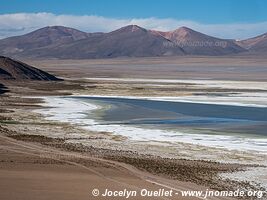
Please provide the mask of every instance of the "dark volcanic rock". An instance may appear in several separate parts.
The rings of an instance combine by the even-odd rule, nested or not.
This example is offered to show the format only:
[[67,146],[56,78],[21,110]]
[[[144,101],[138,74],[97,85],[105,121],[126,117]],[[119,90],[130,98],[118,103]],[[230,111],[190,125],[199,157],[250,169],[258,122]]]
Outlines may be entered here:
[[53,81],[57,81],[61,80],[54,76],[44,71],[43,71],[31,66],[24,63],[7,57],[1,56],[0,57],[0,79],[27,80],[36,80]]

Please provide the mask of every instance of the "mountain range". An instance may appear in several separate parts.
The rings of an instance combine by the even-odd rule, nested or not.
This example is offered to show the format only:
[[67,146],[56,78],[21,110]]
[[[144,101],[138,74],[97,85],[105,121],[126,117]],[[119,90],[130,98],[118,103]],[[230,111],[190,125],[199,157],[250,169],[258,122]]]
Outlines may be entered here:
[[45,27],[24,35],[7,38],[0,40],[0,54],[17,58],[29,58],[74,59],[108,58],[121,57],[143,57],[187,55],[199,55],[216,56],[238,54],[253,52],[267,54],[267,33],[256,37],[240,41],[229,39],[222,39],[214,37],[198,32],[186,27],[181,27],[173,31],[165,32],[145,29],[136,25],[129,25],[108,33],[87,33],[71,28],[60,26]]

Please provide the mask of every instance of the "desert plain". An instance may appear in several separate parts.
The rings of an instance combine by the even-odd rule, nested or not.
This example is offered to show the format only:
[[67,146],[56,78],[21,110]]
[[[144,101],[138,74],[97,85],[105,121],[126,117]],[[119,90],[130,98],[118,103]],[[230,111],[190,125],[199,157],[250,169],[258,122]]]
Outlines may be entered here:
[[[76,60],[23,60],[24,62],[56,75],[65,80],[58,82],[19,81],[5,80],[1,81],[8,91],[0,95],[0,192],[0,199],[63,199],[108,199],[100,196],[96,197],[92,196],[92,190],[96,188],[103,192],[106,187],[112,190],[132,189],[140,191],[144,188],[152,190],[156,190],[161,188],[172,189],[178,192],[185,190],[245,190],[266,191],[266,163],[267,157],[264,145],[261,151],[256,150],[220,148],[198,144],[178,142],[174,145],[157,141],[145,142],[128,139],[123,133],[119,134],[107,131],[98,132],[86,129],[79,125],[58,120],[51,120],[49,115],[42,111],[49,109],[51,105],[46,102],[47,97],[53,104],[53,98],[74,96],[99,96],[150,99],[158,99],[170,101],[184,101],[189,102],[233,105],[266,107],[267,102],[267,60],[264,56],[256,55],[239,55],[215,57],[196,56],[149,58],[131,58]],[[203,199],[203,197],[150,197],[146,199]],[[211,197],[208,199],[235,199],[228,197]],[[245,180],[237,178],[239,173],[244,174]],[[132,199],[144,199],[144,197],[137,196]],[[257,197],[242,197],[246,199],[252,199]],[[111,196],[110,199],[118,199]]]

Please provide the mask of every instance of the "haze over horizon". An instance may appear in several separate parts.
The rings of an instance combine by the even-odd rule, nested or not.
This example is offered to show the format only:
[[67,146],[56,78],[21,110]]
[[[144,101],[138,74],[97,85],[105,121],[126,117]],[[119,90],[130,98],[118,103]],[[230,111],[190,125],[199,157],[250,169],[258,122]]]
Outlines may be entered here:
[[267,2],[263,0],[238,0],[234,1],[226,0],[213,1],[209,0],[198,1],[198,2],[192,0],[186,1],[176,1],[172,0],[164,1],[160,0],[155,3],[151,0],[142,1],[140,0],[123,2],[118,0],[108,1],[102,0],[82,1],[84,0],[62,2],[49,0],[38,2],[32,0],[24,1],[15,0],[11,1],[3,0],[0,12],[0,38],[4,38],[24,34],[43,27],[57,25],[71,27],[87,32],[109,32],[127,25],[134,24],[149,29],[163,31],[167,31],[174,30],[182,26],[185,26],[200,32],[213,36],[221,38],[238,39],[244,39],[256,36],[267,32],[267,14],[264,9],[267,7]]

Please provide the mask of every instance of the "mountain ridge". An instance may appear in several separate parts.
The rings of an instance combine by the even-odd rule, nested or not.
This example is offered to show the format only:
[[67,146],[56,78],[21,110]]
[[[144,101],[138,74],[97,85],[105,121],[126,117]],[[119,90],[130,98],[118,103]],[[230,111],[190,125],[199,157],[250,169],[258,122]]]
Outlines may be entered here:
[[12,37],[0,40],[0,54],[20,58],[40,58],[73,59],[107,58],[122,57],[144,57],[167,56],[199,55],[216,56],[238,54],[251,51],[265,50],[266,45],[261,46],[261,41],[251,48],[247,48],[245,44],[249,43],[244,40],[243,43],[233,40],[217,38],[207,35],[186,27],[181,27],[175,30],[166,32],[153,30],[148,30],[142,27],[135,25],[129,25],[107,33],[86,33],[72,28],[60,26],[50,26],[42,28],[21,36]]

